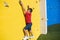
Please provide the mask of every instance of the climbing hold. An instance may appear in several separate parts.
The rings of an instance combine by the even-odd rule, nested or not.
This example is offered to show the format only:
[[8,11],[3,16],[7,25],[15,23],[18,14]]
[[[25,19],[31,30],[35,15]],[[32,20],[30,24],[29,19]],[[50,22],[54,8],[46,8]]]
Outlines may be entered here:
[[34,8],[33,7],[33,9],[34,9]]
[[10,7],[9,6],[7,2],[4,2],[4,6],[6,7]]
[[38,3],[38,1],[35,2]]

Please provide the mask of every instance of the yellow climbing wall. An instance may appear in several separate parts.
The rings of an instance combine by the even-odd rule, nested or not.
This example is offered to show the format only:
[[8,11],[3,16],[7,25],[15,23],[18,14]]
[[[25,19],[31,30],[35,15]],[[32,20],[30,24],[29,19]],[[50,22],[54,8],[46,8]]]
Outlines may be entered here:
[[[21,7],[19,4],[19,0],[0,0],[0,40],[22,40],[23,36],[24,36],[23,33],[23,29],[25,26],[25,21]],[[34,8],[33,12],[32,13],[32,31],[34,35],[34,38],[30,40],[37,40],[37,39],[41,33],[40,30],[40,11],[39,0],[22,0],[23,3],[26,9],[27,9],[27,5],[28,5],[32,8]],[[4,1],[8,3],[9,7],[5,7],[4,5]]]

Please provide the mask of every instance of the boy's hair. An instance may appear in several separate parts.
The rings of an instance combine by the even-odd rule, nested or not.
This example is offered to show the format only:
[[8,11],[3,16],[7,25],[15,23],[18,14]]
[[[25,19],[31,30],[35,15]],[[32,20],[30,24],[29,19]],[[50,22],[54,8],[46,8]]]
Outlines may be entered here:
[[27,9],[31,11],[30,12],[34,11],[31,9],[33,8],[29,8]]

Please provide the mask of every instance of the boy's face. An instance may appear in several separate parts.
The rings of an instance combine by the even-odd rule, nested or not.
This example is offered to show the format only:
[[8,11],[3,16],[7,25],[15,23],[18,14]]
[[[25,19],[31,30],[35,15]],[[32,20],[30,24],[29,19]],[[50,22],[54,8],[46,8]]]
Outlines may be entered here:
[[30,14],[31,13],[29,9],[27,10]]

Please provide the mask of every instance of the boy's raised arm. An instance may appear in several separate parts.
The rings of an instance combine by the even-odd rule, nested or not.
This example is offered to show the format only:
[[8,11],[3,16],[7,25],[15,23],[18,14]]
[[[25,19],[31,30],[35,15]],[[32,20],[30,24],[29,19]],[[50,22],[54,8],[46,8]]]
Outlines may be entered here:
[[19,2],[20,6],[21,5],[23,13],[24,15],[26,12],[26,11],[23,4],[21,0]]

